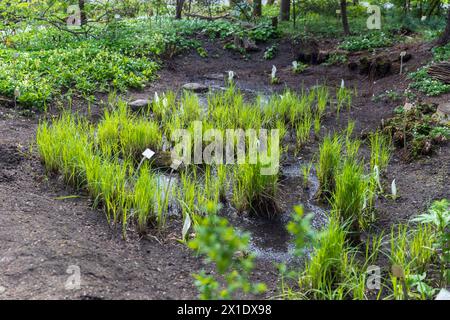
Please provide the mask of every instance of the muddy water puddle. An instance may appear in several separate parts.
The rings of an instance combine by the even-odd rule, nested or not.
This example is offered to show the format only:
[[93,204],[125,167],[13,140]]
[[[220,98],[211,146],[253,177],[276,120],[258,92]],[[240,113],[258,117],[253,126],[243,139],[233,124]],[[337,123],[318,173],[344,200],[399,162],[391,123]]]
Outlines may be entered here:
[[286,227],[290,219],[293,211],[293,207],[297,205],[303,206],[305,210],[305,214],[309,213],[313,213],[312,226],[318,230],[324,227],[328,220],[327,210],[316,203],[315,198],[319,184],[313,167],[309,179],[308,188],[302,187],[303,179],[300,168],[304,164],[300,160],[298,163],[286,165],[281,168],[281,173],[284,177],[280,191],[280,205],[283,210],[277,219],[271,220],[267,220],[248,216],[248,215],[231,218],[231,222],[239,229],[250,232],[251,236],[250,250],[260,259],[275,262],[292,262],[297,260],[294,254],[293,238],[288,232]]

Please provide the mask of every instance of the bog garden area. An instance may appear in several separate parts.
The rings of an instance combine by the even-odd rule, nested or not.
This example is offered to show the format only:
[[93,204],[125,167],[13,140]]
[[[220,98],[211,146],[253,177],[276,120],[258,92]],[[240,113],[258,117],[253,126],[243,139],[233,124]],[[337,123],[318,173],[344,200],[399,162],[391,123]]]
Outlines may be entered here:
[[70,1],[2,0],[0,10],[0,299],[159,299],[414,300],[450,299],[450,11],[447,0],[266,0],[141,0]]

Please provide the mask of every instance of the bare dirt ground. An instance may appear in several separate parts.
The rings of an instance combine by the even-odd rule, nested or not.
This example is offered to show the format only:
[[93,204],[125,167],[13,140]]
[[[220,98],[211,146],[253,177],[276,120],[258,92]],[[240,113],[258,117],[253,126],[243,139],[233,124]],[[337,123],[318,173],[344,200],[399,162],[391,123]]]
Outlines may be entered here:
[[[191,274],[206,266],[176,239],[175,234],[139,239],[131,231],[127,240],[123,240],[115,231],[110,229],[102,213],[91,209],[90,200],[67,187],[56,177],[46,177],[34,146],[35,134],[40,116],[26,117],[16,110],[0,106],[0,299],[182,299],[197,298]],[[262,51],[250,55],[249,59],[243,59],[239,54],[226,51],[212,41],[205,45],[209,58],[201,58],[194,52],[174,58],[161,70],[159,79],[141,92],[128,92],[128,99],[152,96],[154,92],[180,88],[186,82],[216,83],[206,79],[208,75],[233,70],[238,76],[238,86],[250,91],[279,92],[286,87],[298,90],[303,86],[307,87],[324,83],[336,87],[344,80],[348,86],[356,86],[359,95],[351,112],[338,120],[331,116],[323,124],[326,129],[345,126],[348,117],[356,119],[356,132],[361,133],[373,130],[379,126],[381,119],[389,117],[396,105],[390,102],[372,102],[372,95],[391,89],[401,92],[407,87],[408,80],[397,72],[370,85],[367,77],[349,71],[346,66],[312,66],[304,74],[293,75],[289,68],[293,57],[288,43],[282,40],[277,58],[270,61],[264,60]],[[450,196],[449,180],[450,174],[450,149],[448,145],[437,150],[434,155],[406,164],[396,152],[387,171],[386,182],[396,179],[401,198],[396,201],[382,199],[379,203],[377,227],[384,229],[393,222],[402,221],[424,210],[432,200]],[[406,49],[413,54],[413,59],[407,63],[407,69],[414,70],[432,57],[427,44],[410,44],[384,49],[392,55]],[[257,262],[255,280],[266,282],[270,289],[265,297],[275,296],[278,280],[277,273],[270,260]],[[64,288],[69,275],[65,272],[72,264],[81,267],[82,290],[71,291]],[[268,85],[271,66],[277,65],[282,84],[275,86]],[[443,96],[434,102],[446,101],[449,97]],[[312,145],[309,154],[316,148]],[[358,58],[357,53],[351,59]]]

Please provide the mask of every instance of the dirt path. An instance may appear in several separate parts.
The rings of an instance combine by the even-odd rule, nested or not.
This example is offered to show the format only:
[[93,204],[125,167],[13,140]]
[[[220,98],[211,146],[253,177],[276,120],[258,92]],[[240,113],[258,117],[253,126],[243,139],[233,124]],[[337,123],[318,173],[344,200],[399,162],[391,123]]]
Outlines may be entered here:
[[[177,235],[140,240],[131,232],[126,242],[108,227],[101,212],[90,209],[90,201],[84,197],[62,199],[75,193],[55,178],[46,178],[35,149],[30,151],[30,147],[34,142],[38,118],[24,118],[14,110],[0,107],[0,299],[88,299],[93,298],[116,299],[180,299],[195,298],[197,294],[191,275],[205,266],[184,246],[172,239]],[[180,87],[184,82],[205,81],[205,75],[230,70],[235,71],[242,86],[250,90],[281,91],[285,86],[298,89],[303,85],[310,86],[326,81],[330,85],[338,85],[342,79],[357,87],[361,95],[351,115],[357,122],[357,128],[361,131],[376,128],[381,119],[392,113],[393,106],[389,104],[374,104],[371,100],[364,77],[350,73],[345,67],[316,66],[302,76],[293,76],[289,69],[292,58],[286,43],[280,45],[280,53],[272,62],[262,59],[262,52],[253,54],[250,61],[243,60],[238,55],[224,51],[211,43],[205,46],[212,58],[203,59],[194,53],[177,58],[161,71],[159,80],[142,92],[131,93],[130,99],[152,96],[153,92]],[[388,202],[382,203],[379,211],[381,225],[390,221],[407,218],[421,210],[434,198],[450,197],[448,182],[450,174],[450,152],[448,147],[442,147],[435,156],[413,164],[406,164],[394,157],[388,175],[389,179],[396,178],[402,198],[395,204]],[[255,279],[267,282],[271,290],[266,296],[274,295],[277,282],[277,275],[270,261],[258,261]],[[406,86],[405,77],[394,75],[376,83],[370,90],[377,92],[394,88],[402,91]],[[66,290],[65,283],[69,276],[66,272],[72,264],[80,267],[82,284],[80,290],[74,291]],[[272,64],[279,66],[282,85],[274,87],[268,85],[268,78]],[[418,48],[417,57],[410,62],[411,69],[423,63],[428,51]],[[331,128],[336,125],[335,119],[329,119],[324,125]]]

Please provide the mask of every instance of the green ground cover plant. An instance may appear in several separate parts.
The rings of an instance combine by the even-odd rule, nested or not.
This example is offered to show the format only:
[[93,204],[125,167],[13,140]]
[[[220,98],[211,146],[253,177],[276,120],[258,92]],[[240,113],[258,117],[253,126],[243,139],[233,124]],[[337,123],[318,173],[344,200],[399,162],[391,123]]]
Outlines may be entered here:
[[199,33],[211,38],[225,39],[237,35],[259,41],[265,41],[276,36],[276,32],[269,24],[262,22],[255,28],[248,30],[228,21],[184,20],[177,21],[166,17],[157,20],[154,18],[126,19],[104,26],[94,25],[89,35],[81,37],[50,27],[43,28],[39,25],[31,25],[27,30],[18,32],[8,37],[7,41],[0,45],[0,94],[15,99],[21,105],[45,110],[50,102],[64,95],[77,94],[81,96],[87,96],[97,93],[107,92],[113,89],[122,92],[129,88],[139,89],[155,78],[162,58],[169,57],[191,48],[202,50],[202,40],[195,39],[194,35]]

